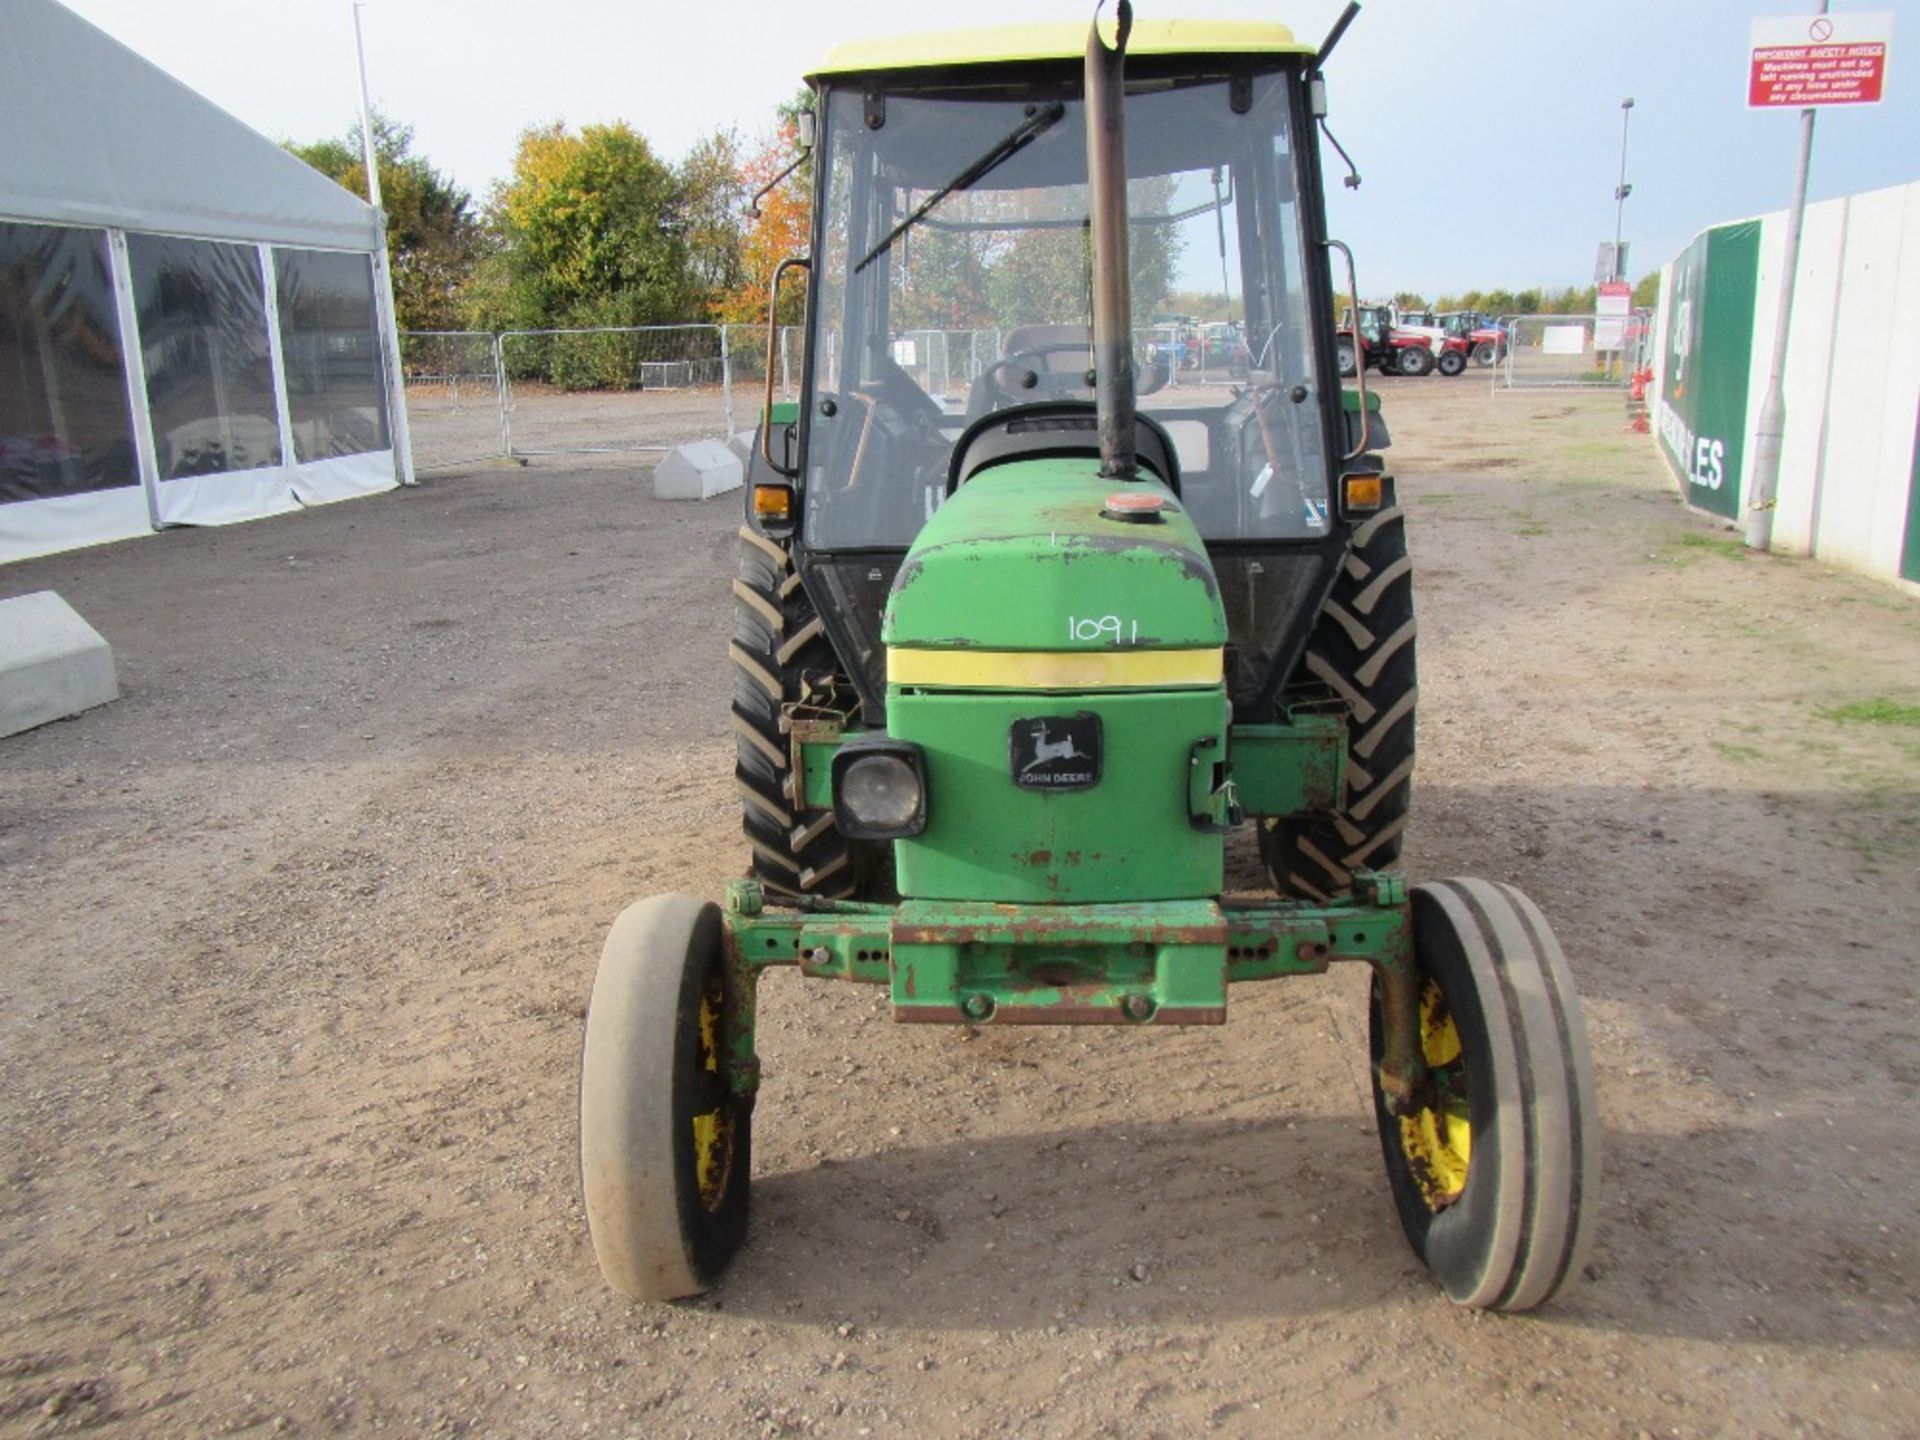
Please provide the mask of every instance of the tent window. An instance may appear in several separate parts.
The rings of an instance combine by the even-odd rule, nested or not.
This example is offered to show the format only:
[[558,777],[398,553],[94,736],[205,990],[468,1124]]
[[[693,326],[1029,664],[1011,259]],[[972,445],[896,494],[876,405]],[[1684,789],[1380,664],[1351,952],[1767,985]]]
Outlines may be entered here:
[[127,236],[160,479],[166,480],[274,466],[282,463],[259,254],[254,246],[136,234]]
[[290,412],[297,460],[305,462],[390,448],[370,257],[364,254],[277,248],[274,253],[277,295]]
[[139,484],[105,231],[0,222],[0,503],[109,490]]

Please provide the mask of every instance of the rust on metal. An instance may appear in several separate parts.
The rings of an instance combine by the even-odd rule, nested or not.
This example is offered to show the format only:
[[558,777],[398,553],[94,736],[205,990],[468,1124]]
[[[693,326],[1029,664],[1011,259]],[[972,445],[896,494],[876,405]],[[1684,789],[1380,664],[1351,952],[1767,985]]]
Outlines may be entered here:
[[1000,1004],[985,1018],[969,1015],[961,1005],[893,1006],[892,1018],[898,1023],[1065,1025],[1224,1025],[1226,1018],[1226,1006],[1159,1006],[1144,1020],[1130,1017],[1118,1003],[1086,1004],[1063,1003],[1046,1005]]
[[1221,946],[1227,941],[1225,921],[1202,924],[1159,924],[1143,916],[1128,920],[1120,906],[1103,906],[1097,935],[1089,934],[1088,918],[1071,913],[1076,907],[1058,907],[1062,914],[1036,913],[1034,907],[1005,906],[1006,924],[984,924],[975,918],[957,922],[896,923],[891,932],[894,944],[933,946],[989,943],[1017,947],[1036,947],[1051,944],[1121,944],[1136,942],[1160,946]]
[[1420,1036],[1419,1003],[1419,975],[1409,955],[1380,957],[1372,960],[1381,1010],[1382,1052],[1377,1078],[1390,1112],[1399,1117],[1415,1112],[1428,1083],[1427,1063]]

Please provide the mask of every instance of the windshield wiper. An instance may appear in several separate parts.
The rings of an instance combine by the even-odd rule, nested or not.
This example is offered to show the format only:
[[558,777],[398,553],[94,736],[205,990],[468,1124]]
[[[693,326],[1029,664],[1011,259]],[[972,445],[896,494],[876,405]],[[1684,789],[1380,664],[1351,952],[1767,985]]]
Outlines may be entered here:
[[875,259],[888,250],[895,240],[920,221],[950,194],[971,187],[1061,119],[1066,108],[1063,102],[1053,101],[1041,106],[1010,133],[917,207],[905,218],[854,267],[854,274],[860,273]]

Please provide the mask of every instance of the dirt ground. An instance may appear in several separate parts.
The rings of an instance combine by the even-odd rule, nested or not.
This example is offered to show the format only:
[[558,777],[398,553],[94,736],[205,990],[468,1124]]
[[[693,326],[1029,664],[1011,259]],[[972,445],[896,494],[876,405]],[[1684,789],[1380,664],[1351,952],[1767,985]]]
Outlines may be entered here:
[[[0,595],[55,587],[114,642],[125,698],[0,747],[0,1433],[974,1436],[978,1435],[1889,1436],[1920,1434],[1920,1107],[1920,728],[1920,600],[1801,560],[1752,558],[1674,501],[1649,439],[1624,435],[1620,396],[1491,395],[1480,379],[1384,381],[1421,587],[1421,758],[1407,864],[1415,877],[1478,873],[1524,886],[1558,927],[1586,1000],[1605,1126],[1605,1210],[1591,1271],[1552,1309],[1521,1318],[1458,1311],[1424,1278],[1395,1225],[1366,1099],[1362,973],[1238,989],[1224,1029],[1151,1032],[893,1027],[878,993],[775,975],[763,987],[754,1227],[718,1293],[678,1307],[624,1303],[597,1276],[576,1195],[574,1092],[581,1013],[604,928],[629,899],[661,890],[716,896],[742,863],[727,728],[727,600],[738,499],[656,504],[633,460],[434,472],[419,489],[223,530],[186,531],[0,569]],[[1250,846],[1238,844],[1237,883],[1258,884]]]

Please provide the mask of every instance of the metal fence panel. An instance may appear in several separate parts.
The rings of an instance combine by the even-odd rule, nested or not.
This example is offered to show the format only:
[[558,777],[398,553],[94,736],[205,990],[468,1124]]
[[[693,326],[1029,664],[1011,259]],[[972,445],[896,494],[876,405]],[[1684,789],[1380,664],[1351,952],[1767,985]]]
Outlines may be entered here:
[[[767,325],[725,325],[736,397],[735,421],[743,430],[756,424],[766,376],[768,331]],[[780,326],[773,351],[774,397],[777,402],[798,400],[804,334],[800,326]]]
[[[474,332],[403,332],[402,353],[417,465],[432,469],[496,457],[665,451],[693,440],[724,437],[757,424],[769,359],[766,325],[693,325]],[[1003,360],[1007,335],[1000,330],[924,330],[901,331],[893,339],[893,360],[950,414],[964,415],[979,377]],[[1222,334],[1181,336],[1172,382],[1181,385],[1226,385],[1244,380],[1246,357],[1237,329],[1215,325]],[[798,399],[804,336],[799,326],[782,326],[773,340],[774,396],[778,402]],[[1173,355],[1175,336],[1164,326],[1140,330],[1141,354]],[[832,389],[837,357],[829,334],[821,382]]]
[[497,339],[490,333],[408,331],[400,333],[400,351],[415,468],[429,469],[493,459],[507,453],[503,383]]
[[696,325],[503,332],[498,339],[507,381],[508,444],[513,455],[663,451],[696,439],[727,437],[734,426],[731,337],[724,326]]
[[1496,388],[1519,389],[1548,388],[1626,388],[1634,372],[1646,363],[1652,341],[1650,312],[1636,311],[1625,317],[1589,314],[1504,316],[1499,323],[1505,333],[1504,352],[1495,365],[1493,383]]

